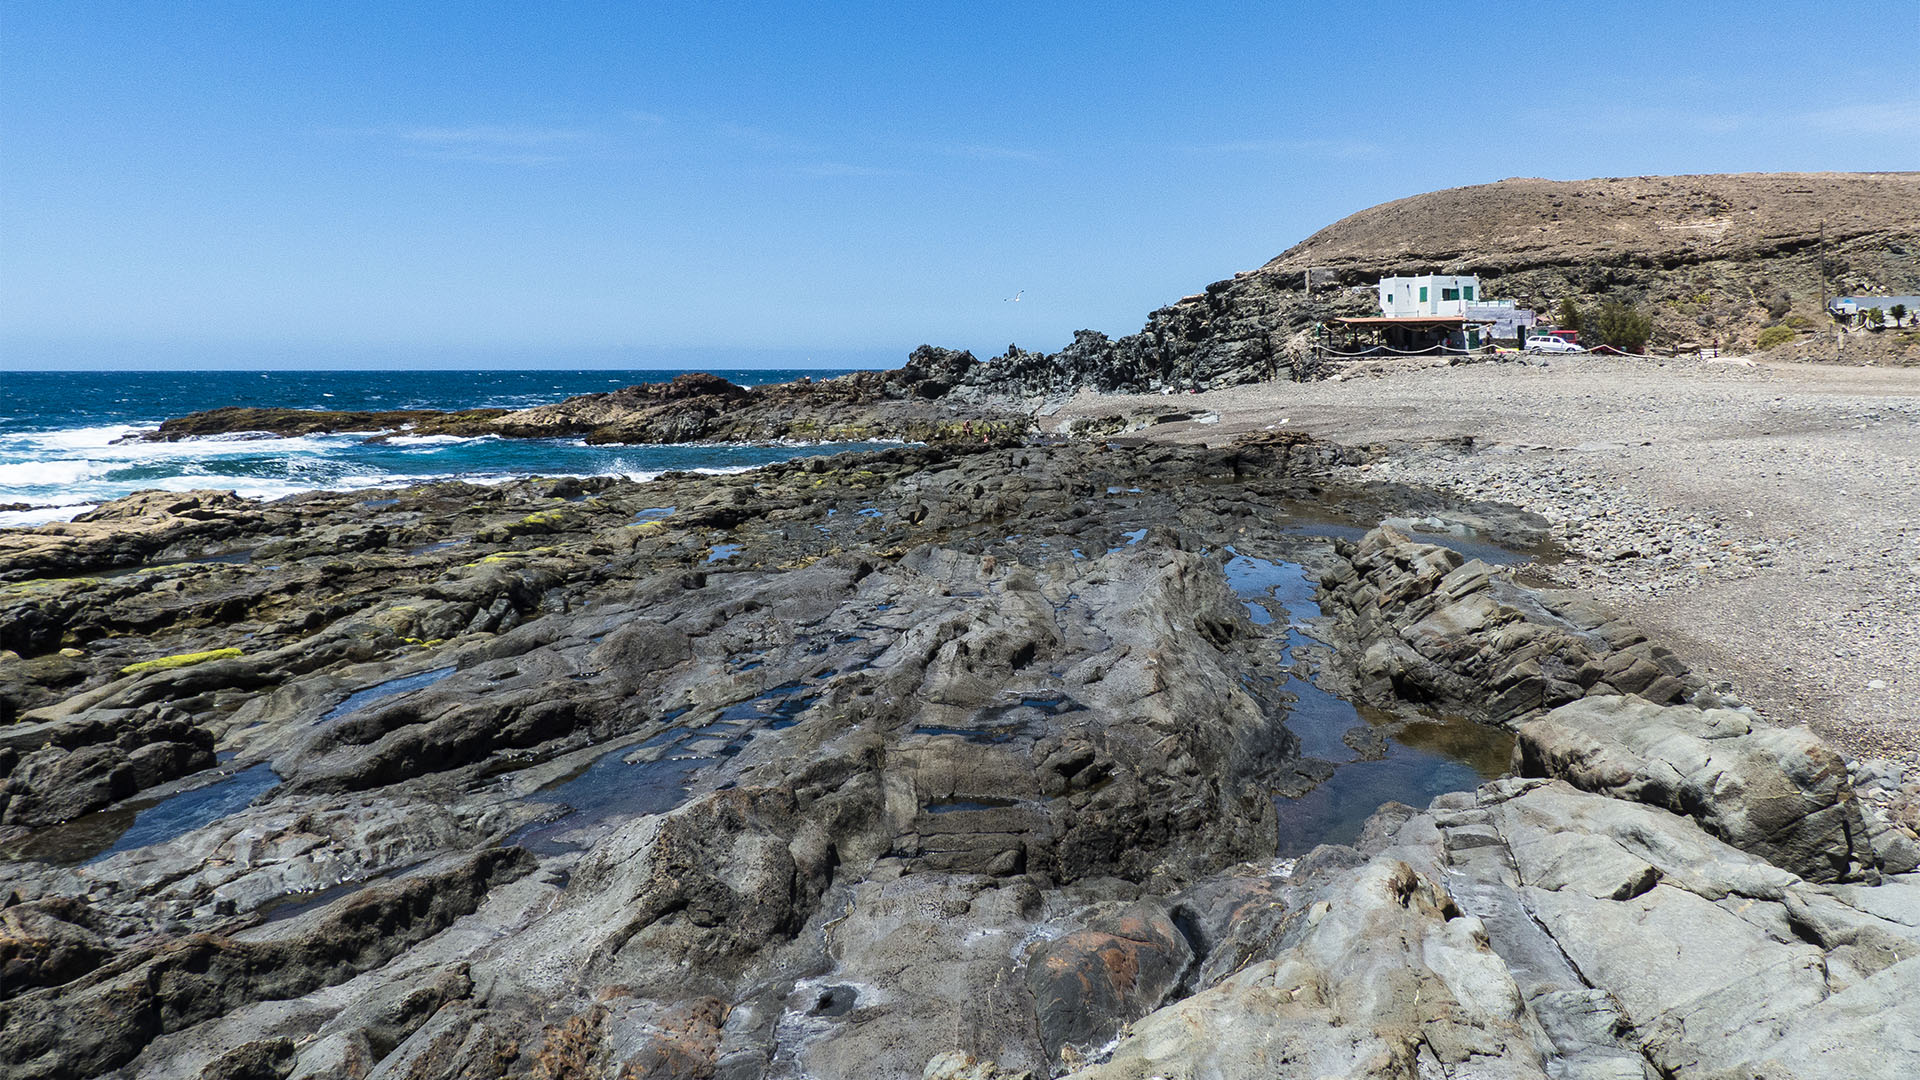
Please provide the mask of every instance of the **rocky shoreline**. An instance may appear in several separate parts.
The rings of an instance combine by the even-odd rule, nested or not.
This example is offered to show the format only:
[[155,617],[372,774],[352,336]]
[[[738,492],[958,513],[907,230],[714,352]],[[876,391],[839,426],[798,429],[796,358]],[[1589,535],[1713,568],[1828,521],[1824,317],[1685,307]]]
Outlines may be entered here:
[[1364,381],[1242,388],[1177,399],[1084,395],[1041,419],[1046,430],[1102,430],[1173,443],[1219,442],[1280,428],[1365,449],[1365,460],[1346,468],[1351,478],[1444,490],[1463,502],[1499,502],[1536,512],[1564,557],[1540,563],[1531,574],[1613,604],[1715,682],[1732,682],[1770,717],[1808,724],[1851,756],[1920,765],[1920,739],[1909,720],[1920,707],[1920,683],[1907,676],[1920,645],[1920,543],[1920,488],[1911,483],[1911,444],[1920,427],[1920,383],[1910,371],[1736,361],[1642,361],[1584,357],[1545,364],[1483,364],[1381,373]]
[[955,389],[978,374],[980,364],[968,353],[922,345],[900,369],[748,387],[703,372],[683,374],[667,382],[636,385],[526,409],[408,410],[361,412],[245,407],[226,407],[169,419],[136,439],[163,442],[220,435],[250,434],[280,436],[363,432],[377,439],[396,435],[531,438],[579,438],[590,444],[677,444],[697,442],[847,442],[877,440],[934,441],[957,438],[1024,436],[1029,426],[1024,417]]
[[[738,475],[434,485],[253,503],[217,493],[143,493],[64,525],[0,532],[0,851],[0,1060],[18,1077],[667,1077],[1368,1076],[1906,1076],[1920,1066],[1913,984],[1920,975],[1920,776],[1845,758],[1803,729],[1773,726],[1599,603],[1513,577],[1548,532],[1543,518],[1357,475],[1366,453],[1272,432],[1216,447],[958,440],[788,463]],[[1452,549],[1373,525],[1386,519],[1474,522]],[[1302,819],[1314,798],[1360,802]],[[1364,779],[1391,765],[1392,801]]]

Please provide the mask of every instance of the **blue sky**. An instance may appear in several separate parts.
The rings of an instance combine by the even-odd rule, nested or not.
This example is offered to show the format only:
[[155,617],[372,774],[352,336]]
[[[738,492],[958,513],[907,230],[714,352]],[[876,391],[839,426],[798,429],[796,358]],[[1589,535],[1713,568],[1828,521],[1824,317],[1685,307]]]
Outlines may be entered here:
[[1130,333],[1151,309],[1268,259],[1336,218],[1391,198],[1522,174],[1560,178],[1688,172],[1920,169],[1920,4],[1549,4],[1418,5],[1154,4],[138,3],[0,0],[0,367],[892,365],[923,341],[994,354],[1011,342],[1052,351],[1083,327]]

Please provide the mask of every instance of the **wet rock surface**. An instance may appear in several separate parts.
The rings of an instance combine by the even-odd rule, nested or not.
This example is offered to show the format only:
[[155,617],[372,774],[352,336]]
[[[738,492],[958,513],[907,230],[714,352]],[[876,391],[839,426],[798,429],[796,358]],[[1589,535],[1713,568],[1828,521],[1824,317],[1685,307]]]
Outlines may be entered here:
[[1683,817],[1542,780],[1508,780],[1449,797],[1383,831],[1360,869],[1329,875],[1275,875],[1272,889],[1289,900],[1273,952],[1210,987],[1133,1025],[1107,1062],[1073,1074],[1080,1077],[1332,1075],[1357,1077],[1470,1076],[1660,1077],[1665,1076],[1903,1076],[1915,1065],[1913,983],[1920,932],[1912,907],[1920,881],[1909,874],[1872,887],[1814,884],[1719,841]]
[[[253,504],[203,494],[101,510],[141,520],[136,546],[46,528],[0,536],[0,625],[20,628],[0,669],[0,760],[9,804],[0,831],[0,1063],[18,1077],[687,1077],[1356,1075],[1821,1075],[1822,1049],[1847,1039],[1885,1048],[1867,1068],[1911,1066],[1911,977],[1920,952],[1920,886],[1902,865],[1904,779],[1779,736],[1604,613],[1522,587],[1497,567],[1368,526],[1385,518],[1448,511],[1522,544],[1539,525],[1497,506],[1452,506],[1409,488],[1327,486],[1342,449],[1271,436],[1221,448],[953,443],[797,462],[733,476],[440,485]],[[1386,805],[1348,843],[1276,860],[1299,826],[1282,808],[1470,720],[1518,728],[1524,776],[1483,785],[1473,767],[1430,807]]]
[[1810,731],[1766,724],[1726,688],[1710,689],[1668,650],[1649,642],[1608,608],[1570,593],[1520,589],[1482,563],[1383,526],[1354,544],[1337,543],[1347,562],[1324,577],[1330,637],[1346,644],[1357,695],[1383,705],[1409,700],[1476,712],[1484,720],[1516,729],[1515,769],[1522,775],[1562,778],[1585,790],[1657,805],[1699,821],[1715,835],[1816,881],[1871,879],[1882,865],[1894,873],[1911,870],[1902,833],[1856,796],[1845,759]]

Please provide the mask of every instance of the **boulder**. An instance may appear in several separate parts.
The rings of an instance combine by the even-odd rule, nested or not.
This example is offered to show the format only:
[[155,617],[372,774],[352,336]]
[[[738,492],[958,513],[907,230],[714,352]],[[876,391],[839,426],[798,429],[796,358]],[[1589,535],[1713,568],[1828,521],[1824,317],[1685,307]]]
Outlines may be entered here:
[[1094,916],[1080,929],[1042,945],[1029,960],[1027,976],[1041,1037],[1049,1057],[1059,1063],[1070,1055],[1084,1057],[1114,1037],[1126,1025],[1160,1006],[1174,993],[1193,958],[1193,952],[1162,906],[1144,901]]
[[[1695,819],[1647,804],[1581,791],[1562,781],[1515,779],[1490,783],[1446,811],[1436,807],[1400,828],[1403,855],[1435,860],[1460,910],[1483,920],[1490,945],[1513,975],[1530,1012],[1548,1038],[1551,1075],[1639,1075],[1649,1065],[1671,1076],[1848,1076],[1853,1063],[1843,1058],[1817,1064],[1805,1047],[1822,1045],[1865,1017],[1850,1002],[1876,1000],[1885,975],[1920,955],[1920,889],[1900,878],[1869,885],[1811,883],[1709,834]],[[1873,1046],[1900,1064],[1883,1075],[1920,1067],[1920,1045],[1879,1034]],[[1791,1059],[1799,1071],[1784,1072],[1762,1063]]]
[[1538,1077],[1546,1074],[1523,1020],[1525,1008],[1517,987],[1477,919],[1461,915],[1444,888],[1397,857],[1383,855],[1343,878],[1309,909],[1298,943],[1209,989],[1136,1021],[1106,1062],[1072,1073],[1079,1080],[1146,1080],[1152,1076],[1265,1077],[1280,1075],[1367,1077],[1453,1076]]
[[1875,865],[1843,758],[1805,729],[1767,727],[1740,711],[1659,705],[1632,697],[1593,697],[1565,705],[1519,728],[1516,758],[1521,775],[1560,778],[1582,789],[1655,805],[1696,819],[1714,835],[1813,881],[1846,881],[1872,872]]
[[1407,701],[1431,704],[1507,727],[1581,697],[1630,691],[1660,702],[1684,701],[1703,686],[1672,653],[1652,645],[1610,613],[1571,597],[1548,598],[1517,586],[1480,560],[1466,560],[1446,547],[1423,543],[1384,525],[1353,544],[1337,544],[1342,559],[1323,575],[1321,599],[1330,634],[1350,644],[1359,695],[1385,708]]

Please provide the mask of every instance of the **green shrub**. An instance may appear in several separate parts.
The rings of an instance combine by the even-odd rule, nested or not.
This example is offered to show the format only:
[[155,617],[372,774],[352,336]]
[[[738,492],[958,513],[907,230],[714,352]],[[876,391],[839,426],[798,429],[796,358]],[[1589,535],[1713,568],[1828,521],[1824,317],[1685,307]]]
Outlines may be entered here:
[[1770,349],[1794,339],[1798,336],[1796,330],[1786,324],[1764,328],[1759,334],[1756,343],[1759,349],[1763,350]]
[[1582,330],[1590,332],[1582,335],[1594,339],[1593,344],[1604,344],[1626,351],[1636,351],[1644,347],[1652,332],[1652,318],[1638,311],[1633,304],[1610,300],[1605,303],[1586,320]]
[[1559,329],[1577,331],[1582,328],[1582,312],[1571,298],[1562,298],[1559,303],[1556,324]]
[[1812,319],[1804,315],[1796,314],[1790,314],[1784,320],[1785,326],[1798,330],[1809,330],[1814,329],[1816,325]]

